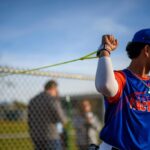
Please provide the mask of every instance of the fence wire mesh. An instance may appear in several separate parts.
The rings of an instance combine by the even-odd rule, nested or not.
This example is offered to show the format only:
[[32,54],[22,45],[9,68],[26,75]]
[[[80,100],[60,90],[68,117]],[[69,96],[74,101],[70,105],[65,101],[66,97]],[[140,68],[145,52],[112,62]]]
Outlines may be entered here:
[[[102,126],[103,107],[101,95],[97,94],[94,85],[94,78],[88,76],[62,73],[42,72],[37,71],[35,72],[30,72],[26,74],[15,74],[18,70],[7,67],[0,67],[1,75],[6,75],[0,78],[0,150],[69,150],[87,150],[87,146],[91,143],[99,144],[98,134]],[[44,85],[51,79],[55,80],[58,83],[59,93],[56,98],[49,93],[44,91]],[[7,75],[12,73],[10,74],[14,73],[13,75]]]

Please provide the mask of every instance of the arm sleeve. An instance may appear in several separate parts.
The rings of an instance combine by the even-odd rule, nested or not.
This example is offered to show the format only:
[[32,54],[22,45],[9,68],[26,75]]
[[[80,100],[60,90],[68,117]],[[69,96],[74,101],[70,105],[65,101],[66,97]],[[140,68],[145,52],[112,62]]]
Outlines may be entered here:
[[56,110],[59,117],[61,123],[62,122],[64,124],[68,123],[67,122],[67,118],[62,108],[61,104],[57,99],[56,104]]
[[116,81],[117,81],[118,85],[118,90],[116,94],[114,95],[116,96],[110,97],[107,98],[110,103],[113,103],[118,101],[121,96],[126,83],[126,78],[123,72],[121,71],[115,71],[114,73]]
[[47,103],[48,110],[47,113],[48,111],[50,118],[51,116],[51,120],[53,123],[62,122],[64,124],[68,123],[67,122],[67,118],[64,112],[60,102],[57,98],[51,97],[49,97]]
[[125,76],[123,72],[119,71],[118,71],[114,73],[111,60],[110,57],[103,57],[99,59],[98,64],[96,75],[95,84],[97,90],[105,96],[107,97],[110,102],[114,102],[118,100],[122,93],[125,83]]

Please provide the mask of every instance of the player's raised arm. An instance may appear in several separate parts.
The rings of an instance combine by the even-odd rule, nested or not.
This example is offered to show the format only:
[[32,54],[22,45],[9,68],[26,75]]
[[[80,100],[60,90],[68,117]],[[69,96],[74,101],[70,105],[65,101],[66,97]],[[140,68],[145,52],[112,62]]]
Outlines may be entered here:
[[99,58],[98,63],[96,75],[95,85],[97,90],[105,96],[110,97],[111,97],[115,96],[118,90],[118,84],[115,78],[115,77],[114,73],[110,56],[111,52],[117,48],[118,44],[117,40],[111,35],[103,35],[101,45],[99,49],[98,54]]

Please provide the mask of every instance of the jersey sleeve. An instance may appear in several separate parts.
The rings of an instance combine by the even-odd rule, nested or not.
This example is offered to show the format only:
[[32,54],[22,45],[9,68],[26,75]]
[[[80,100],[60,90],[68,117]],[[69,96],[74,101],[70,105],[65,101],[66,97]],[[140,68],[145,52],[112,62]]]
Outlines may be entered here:
[[114,103],[118,101],[121,96],[126,83],[126,79],[125,74],[121,71],[114,71],[115,78],[118,84],[118,90],[115,96],[111,97],[107,97],[109,103]]

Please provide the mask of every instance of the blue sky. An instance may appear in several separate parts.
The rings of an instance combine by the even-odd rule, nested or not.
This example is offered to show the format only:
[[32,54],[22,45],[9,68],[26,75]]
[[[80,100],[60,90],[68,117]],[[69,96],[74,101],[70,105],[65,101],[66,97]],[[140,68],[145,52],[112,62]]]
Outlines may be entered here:
[[[125,48],[127,42],[131,40],[133,35],[138,29],[150,27],[150,15],[149,6],[150,2],[147,0],[116,0],[112,1],[104,0],[106,1],[98,0],[23,0],[0,0],[0,64],[28,68],[45,65],[70,59],[78,57],[95,50],[99,45],[102,34],[114,34],[119,41],[119,47],[112,55],[115,69],[119,69],[128,65],[130,60],[126,57]],[[76,73],[94,74],[95,72],[97,61],[95,60],[75,63],[68,65],[50,69],[48,70],[56,71],[60,71]]]
[[[119,46],[116,51],[112,53],[111,57],[114,65],[114,69],[120,69],[126,67],[130,62],[126,55],[125,48],[127,42],[131,40],[135,32],[141,29],[150,27],[150,10],[149,8],[150,4],[149,0],[115,0],[111,1],[105,0],[106,1],[98,0],[23,0],[0,0],[0,65],[5,65],[24,68],[29,68],[51,64],[76,58],[96,50],[100,44],[102,34],[112,34],[119,40]],[[19,78],[13,77],[8,79],[15,83],[16,87],[4,92],[1,98],[3,100],[7,99],[8,100],[17,99],[19,95],[21,100],[27,101],[35,94],[42,89],[42,86],[47,78],[40,80],[41,78],[29,80],[30,78]],[[87,92],[85,93],[96,92],[94,85],[94,82],[70,80],[59,79],[60,91],[62,94]],[[97,60],[87,60],[89,61],[78,62],[54,68],[48,69],[50,71],[55,71],[86,74],[93,75],[95,74],[97,64]],[[16,94],[21,88],[21,93]],[[35,86],[30,87],[34,84]]]

